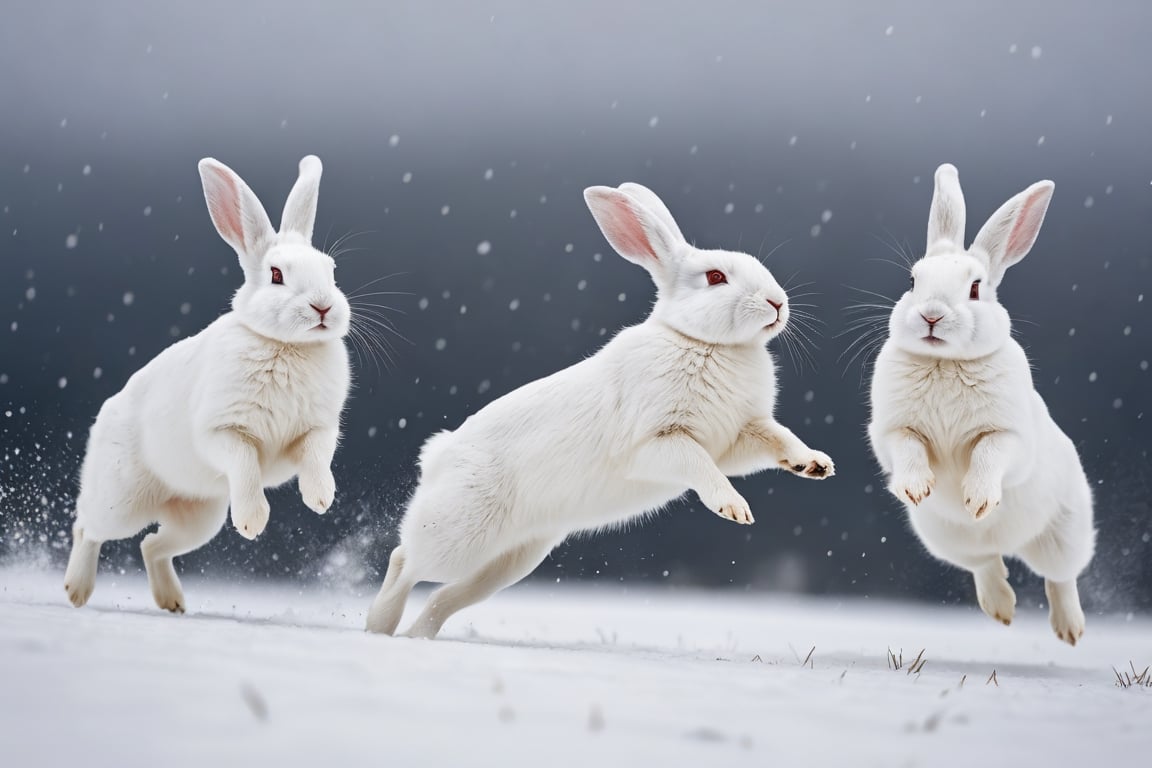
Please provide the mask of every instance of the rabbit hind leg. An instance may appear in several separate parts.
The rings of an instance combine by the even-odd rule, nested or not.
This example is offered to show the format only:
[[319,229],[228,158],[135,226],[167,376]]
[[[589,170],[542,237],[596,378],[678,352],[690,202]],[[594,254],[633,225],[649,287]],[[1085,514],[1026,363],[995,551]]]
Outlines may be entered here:
[[223,526],[228,512],[228,501],[219,499],[205,500],[172,499],[165,503],[158,530],[147,535],[141,543],[141,550],[154,600],[160,608],[176,613],[184,613],[186,605],[181,585],[173,564],[173,558],[201,547],[215,536]]
[[406,569],[406,556],[403,545],[398,545],[391,554],[385,578],[379,592],[373,602],[368,614],[366,630],[370,632],[392,635],[400,621],[409,595],[417,580],[413,576],[413,568]]
[[490,561],[468,577],[442,586],[431,595],[422,613],[405,634],[410,637],[432,638],[436,636],[447,619],[459,610],[482,601],[502,589],[519,581],[531,573],[543,560],[555,545],[552,540],[534,539],[506,551]]
[[83,528],[78,520],[73,526],[73,544],[66,571],[64,587],[71,603],[78,608],[86,604],[94,590],[100,551],[102,543],[85,535]]
[[1077,584],[1077,577],[1090,561],[1094,552],[1095,539],[1090,502],[1065,506],[1048,531],[1022,547],[1017,554],[1033,571],[1044,577],[1052,629],[1061,640],[1074,646],[1085,631],[1085,616],[1081,605]]

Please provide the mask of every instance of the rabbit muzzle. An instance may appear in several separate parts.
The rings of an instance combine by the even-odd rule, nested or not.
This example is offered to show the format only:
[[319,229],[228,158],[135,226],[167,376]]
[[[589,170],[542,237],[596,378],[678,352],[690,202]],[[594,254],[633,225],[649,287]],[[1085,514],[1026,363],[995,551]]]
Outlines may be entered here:
[[319,315],[319,323],[313,329],[327,329],[328,327],[324,322],[327,314],[332,308],[331,304],[324,306],[319,306],[310,303],[310,307]]
[[953,325],[948,309],[941,303],[934,301],[929,301],[912,310],[909,315],[909,319],[919,335],[920,340],[932,346],[936,346],[946,343],[947,339],[943,337]]

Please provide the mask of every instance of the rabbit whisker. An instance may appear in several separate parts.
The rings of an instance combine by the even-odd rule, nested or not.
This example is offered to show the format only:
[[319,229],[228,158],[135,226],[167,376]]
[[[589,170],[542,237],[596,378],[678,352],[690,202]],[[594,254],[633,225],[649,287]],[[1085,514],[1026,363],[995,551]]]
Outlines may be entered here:
[[909,267],[906,263],[898,262],[887,258],[871,257],[866,261],[883,263],[891,265],[899,269],[905,273],[909,271]]
[[856,361],[863,356],[861,374],[861,384],[863,384],[864,373],[870,360],[874,353],[886,340],[885,325],[880,318],[874,320],[860,322],[855,326],[846,330],[838,335],[842,335],[852,332],[861,331],[837,358],[837,365],[847,356],[847,361],[844,365],[842,376],[846,374]]
[[358,323],[357,327],[360,337],[367,348],[384,359],[386,367],[392,367],[394,363],[392,354],[395,350],[382,329],[371,324],[363,323]]
[[348,297],[350,301],[356,299],[366,298],[380,296],[397,295],[410,296],[414,295],[413,293],[404,291],[375,291],[377,292],[354,293]]
[[[895,236],[886,227],[885,232],[891,240],[890,242],[872,233],[872,237],[889,248],[892,252],[896,254],[904,264],[905,268],[910,270],[913,265],[915,260],[911,254],[911,247],[907,245],[907,251],[905,251],[905,246],[900,243]],[[908,243],[905,239],[905,245]]]
[[819,351],[820,347],[814,339],[820,335],[816,328],[801,324],[797,324],[790,328],[789,332],[805,342],[812,350]]
[[374,230],[365,230],[356,232],[348,232],[338,238],[330,247],[326,244],[328,235],[326,235],[324,247],[319,250],[326,253],[335,260],[338,260],[345,255],[354,251],[366,251],[371,249],[363,248],[341,248],[345,243],[350,241],[355,238],[374,232]]
[[364,322],[368,323],[377,328],[386,331],[396,337],[410,344],[414,343],[405,336],[393,325],[380,318],[361,313],[358,315],[358,319]]
[[363,312],[360,317],[363,321],[372,323],[374,327],[387,330],[395,335],[399,336],[399,330],[386,316],[372,315]]
[[368,302],[350,301],[349,305],[355,308],[367,308],[387,311],[403,315],[407,315],[406,311],[386,305]]
[[794,326],[790,323],[783,330],[780,335],[781,340],[792,362],[794,370],[798,373],[802,373],[805,361],[815,371],[818,367],[815,359],[808,347],[810,346],[818,349],[809,336],[798,325]]
[[890,306],[895,304],[897,300],[884,294],[850,285],[845,285],[848,289],[862,294],[888,302]]
[[395,272],[390,274],[375,278],[353,290],[349,292],[349,295],[354,295],[367,288],[379,282],[399,276],[409,274],[406,272]]
[[[792,309],[791,318],[810,327],[826,325],[826,320],[804,310]],[[799,305],[802,306],[811,306],[809,305]]]
[[371,249],[359,247],[347,247],[335,250],[329,253],[329,255],[333,260],[338,261],[350,255],[370,252]]
[[[797,284],[792,284],[792,280],[796,278],[800,273],[798,271],[793,273],[782,287],[789,292],[789,296],[794,295],[793,292],[812,287],[816,284],[814,281],[809,281]],[[819,295],[818,293],[799,294],[795,294],[796,296],[809,295]]]
[[381,375],[381,368],[380,357],[372,343],[364,336],[362,331],[354,325],[349,328],[349,335],[359,363],[359,367],[364,367],[365,355],[373,362],[377,372],[377,376]]
[[[782,241],[772,248],[767,255],[762,256],[758,254],[757,259],[766,266],[766,261],[772,257],[781,247],[790,242],[787,238],[786,240]],[[765,238],[765,242],[767,238],[767,234]],[[762,243],[761,250],[762,251],[763,244]]]

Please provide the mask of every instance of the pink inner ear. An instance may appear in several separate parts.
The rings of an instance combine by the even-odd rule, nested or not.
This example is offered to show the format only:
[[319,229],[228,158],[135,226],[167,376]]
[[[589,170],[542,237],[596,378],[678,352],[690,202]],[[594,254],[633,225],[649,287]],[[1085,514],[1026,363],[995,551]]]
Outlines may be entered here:
[[216,168],[208,168],[215,179],[216,192],[209,196],[208,203],[211,216],[222,236],[234,243],[243,245],[244,241],[238,189],[230,175],[226,171]]
[[659,258],[651,244],[648,236],[630,203],[624,198],[614,198],[609,203],[605,224],[613,244],[622,254],[642,258],[648,258],[658,262]]
[[1038,204],[1047,193],[1043,188],[1033,193],[1023,202],[1021,211],[1010,233],[1005,252],[1005,259],[1015,259],[1021,257],[1030,249],[1036,238],[1043,219],[1045,208]]

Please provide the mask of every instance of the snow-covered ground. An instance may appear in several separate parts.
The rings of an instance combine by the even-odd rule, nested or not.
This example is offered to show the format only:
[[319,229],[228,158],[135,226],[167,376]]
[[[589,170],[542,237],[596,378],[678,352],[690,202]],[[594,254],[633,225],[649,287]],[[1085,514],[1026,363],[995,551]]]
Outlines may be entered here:
[[[1007,629],[972,609],[676,591],[521,585],[452,618],[437,641],[370,636],[361,631],[370,596],[290,587],[236,587],[218,580],[185,579],[189,614],[172,617],[154,608],[143,579],[101,573],[91,605],[78,611],[66,603],[59,574],[11,567],[0,571],[0,763],[9,766],[379,765],[597,765],[1044,766],[1140,765],[1152,757],[1152,688],[1118,688],[1112,667],[1152,664],[1152,621],[1142,617],[1092,616],[1080,647],[1065,647],[1051,634],[1044,615],[1027,610]],[[885,658],[888,647],[904,656],[904,669],[893,671]],[[925,662],[918,675],[906,672],[922,647]]]

